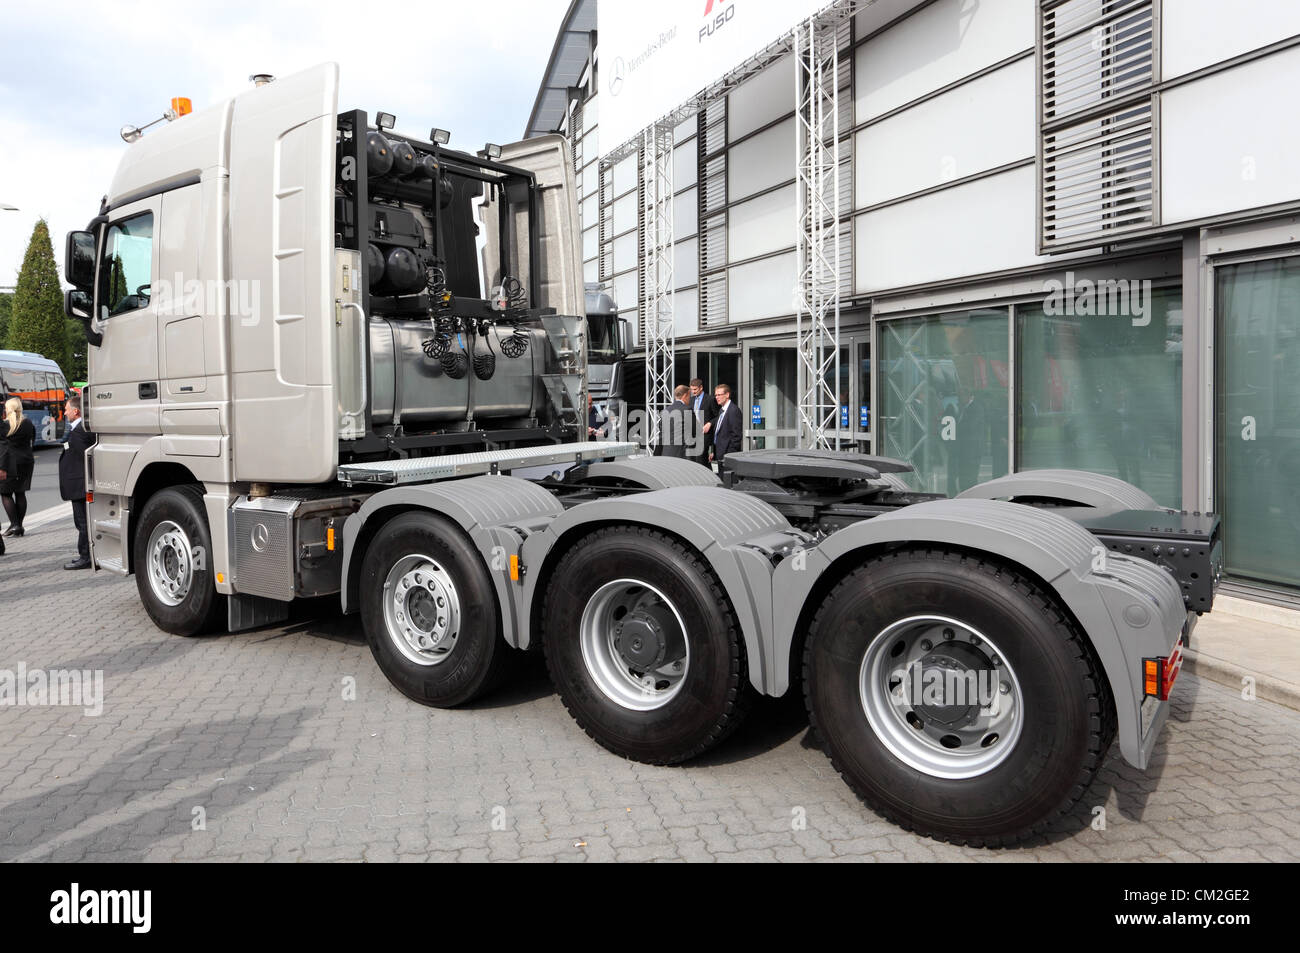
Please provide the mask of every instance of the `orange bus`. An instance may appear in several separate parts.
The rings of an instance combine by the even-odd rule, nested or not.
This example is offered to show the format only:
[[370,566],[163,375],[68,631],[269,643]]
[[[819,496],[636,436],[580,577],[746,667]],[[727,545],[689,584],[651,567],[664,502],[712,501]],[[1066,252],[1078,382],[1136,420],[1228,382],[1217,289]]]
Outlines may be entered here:
[[0,402],[16,396],[22,399],[25,415],[34,425],[37,446],[61,443],[65,424],[63,417],[63,405],[70,392],[64,375],[57,363],[39,354],[12,350],[0,350]]

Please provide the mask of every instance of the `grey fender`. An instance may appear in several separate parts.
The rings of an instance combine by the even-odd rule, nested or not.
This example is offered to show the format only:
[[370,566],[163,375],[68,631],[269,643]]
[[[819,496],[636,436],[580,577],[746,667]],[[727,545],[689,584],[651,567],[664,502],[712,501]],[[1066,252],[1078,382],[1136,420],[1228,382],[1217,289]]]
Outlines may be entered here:
[[385,522],[384,512],[393,508],[421,510],[443,515],[461,528],[482,555],[498,597],[504,635],[508,643],[522,646],[514,636],[524,630],[519,620],[527,618],[520,586],[510,580],[510,556],[519,556],[522,539],[564,511],[553,494],[528,481],[506,476],[481,476],[466,479],[388,489],[372,495],[344,525],[342,606],[344,613],[357,611],[358,600],[355,588],[365,545],[373,535],[374,527],[366,533],[367,524]]
[[782,692],[787,686],[791,651],[800,627],[817,607],[808,604],[818,578],[835,566],[836,575],[854,568],[856,551],[900,543],[944,544],[986,553],[1023,567],[1046,583],[1078,621],[1097,654],[1114,695],[1122,755],[1134,766],[1144,769],[1169,705],[1163,705],[1144,734],[1140,709],[1142,698],[1141,659],[1170,655],[1188,620],[1179,588],[1172,575],[1152,563],[1109,552],[1080,526],[1052,511],[996,500],[956,499],[925,502],[846,527],[827,537],[819,546],[782,562],[774,572],[773,589],[782,594],[776,605],[776,652],[783,681],[776,686]]
[[1074,470],[1034,470],[1015,473],[977,485],[958,494],[957,499],[1001,499],[1026,496],[1056,498],[1103,510],[1158,510],[1162,509],[1149,495],[1134,485],[1110,476]]
[[679,458],[646,456],[593,463],[587,469],[588,479],[603,478],[619,479],[650,489],[660,489],[678,486],[720,486],[721,482],[712,469],[691,461]]
[[524,543],[525,599],[530,606],[544,595],[537,590],[549,572],[548,560],[561,542],[603,524],[641,525],[666,531],[682,539],[700,553],[715,572],[731,602],[745,640],[750,680],[761,691],[768,692],[772,664],[773,608],[772,561],[767,554],[807,544],[810,538],[793,528],[777,510],[756,498],[718,487],[689,486],[663,489],[622,497],[599,500],[576,506]]

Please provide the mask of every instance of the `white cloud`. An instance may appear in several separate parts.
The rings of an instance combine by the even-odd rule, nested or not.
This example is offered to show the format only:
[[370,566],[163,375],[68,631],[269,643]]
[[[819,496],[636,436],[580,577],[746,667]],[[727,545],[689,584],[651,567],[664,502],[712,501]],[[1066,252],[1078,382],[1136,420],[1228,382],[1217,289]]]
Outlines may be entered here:
[[10,5],[5,11],[3,54],[0,58],[0,202],[18,206],[21,212],[0,212],[0,286],[12,285],[36,218],[47,217],[60,263],[65,232],[82,227],[96,212],[126,146],[117,135],[123,123],[142,125],[160,116],[173,96],[189,96],[198,110],[247,89],[249,74],[267,72],[282,76],[326,60],[340,63],[341,73],[340,111],[356,108],[395,112],[399,130],[422,136],[434,125],[453,131],[452,146],[475,152],[485,141],[508,142],[521,136],[568,0],[481,0],[473,2],[298,0],[179,5],[161,0],[134,2],[49,0],[20,9]]

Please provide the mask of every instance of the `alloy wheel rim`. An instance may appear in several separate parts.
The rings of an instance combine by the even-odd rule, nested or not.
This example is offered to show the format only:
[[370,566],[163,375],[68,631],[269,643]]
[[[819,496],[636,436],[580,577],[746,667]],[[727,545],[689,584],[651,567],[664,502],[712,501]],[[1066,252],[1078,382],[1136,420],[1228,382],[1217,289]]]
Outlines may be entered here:
[[984,633],[961,621],[938,615],[917,615],[893,623],[871,640],[859,669],[859,693],[863,710],[878,739],[900,760],[922,773],[945,779],[966,779],[989,773],[1009,757],[1021,735],[1024,722],[1024,701],[1018,677],[1002,652]]
[[681,692],[690,668],[690,653],[683,616],[662,591],[642,580],[622,578],[604,584],[593,593],[583,611],[580,623],[580,644],[582,657],[588,673],[602,694],[623,708],[641,712],[656,710],[668,704]]

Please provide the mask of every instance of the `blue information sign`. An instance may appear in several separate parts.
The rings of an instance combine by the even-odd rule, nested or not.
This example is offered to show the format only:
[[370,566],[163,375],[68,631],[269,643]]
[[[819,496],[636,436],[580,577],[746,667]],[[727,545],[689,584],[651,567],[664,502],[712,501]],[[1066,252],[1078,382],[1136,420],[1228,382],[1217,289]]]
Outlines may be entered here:
[[751,408],[752,425],[756,427],[760,426],[762,422],[762,410],[761,405],[753,404]]

